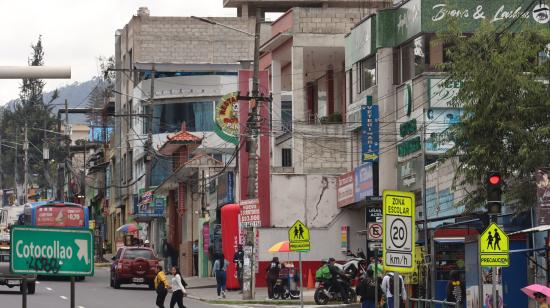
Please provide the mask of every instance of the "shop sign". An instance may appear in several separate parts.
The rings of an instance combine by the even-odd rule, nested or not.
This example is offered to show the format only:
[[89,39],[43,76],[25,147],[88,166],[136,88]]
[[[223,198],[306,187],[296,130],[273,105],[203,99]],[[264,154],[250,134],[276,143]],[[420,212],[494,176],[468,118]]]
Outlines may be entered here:
[[355,168],[354,173],[354,186],[355,184],[354,194],[355,196],[354,201],[357,202],[364,200],[367,196],[373,196],[374,189],[374,185],[373,170],[372,163],[368,162]]
[[341,226],[341,252],[345,253],[349,251],[349,237],[350,227],[348,226]]
[[231,171],[229,171],[219,177],[218,178],[217,192],[218,206],[224,205],[230,203],[234,202],[234,173]]
[[398,164],[398,189],[406,191],[414,191],[420,189],[422,184],[421,178],[422,176],[422,171],[423,159],[419,156]]
[[203,251],[206,255],[207,254],[209,253],[210,237],[210,226],[208,222],[207,222],[203,224],[202,235],[203,233]]
[[154,188],[147,190],[143,188],[139,190],[139,194],[136,203],[134,200],[134,215],[144,217],[142,216],[153,217],[163,217],[164,213],[165,205],[166,201],[164,197],[155,195],[153,194]]
[[400,124],[399,128],[400,136],[403,137],[414,134],[417,130],[417,124],[416,119],[413,119],[406,122]]
[[226,141],[234,144],[238,144],[239,124],[238,101],[238,94],[235,92],[228,94],[224,96],[216,103],[215,118],[215,124],[214,128],[217,135],[221,138]]
[[429,109],[427,113],[426,126],[426,134],[425,138],[426,142],[426,153],[431,154],[443,154],[455,146],[452,137],[451,127],[456,124],[460,123],[463,112],[463,109],[451,108],[444,108],[442,109]]
[[398,155],[400,157],[404,157],[419,151],[421,150],[421,140],[420,136],[417,136],[402,142],[397,145]]
[[374,162],[378,161],[379,155],[380,146],[379,141],[379,105],[362,105],[361,108],[361,115],[362,125],[361,132],[362,154],[362,162]]
[[453,81],[455,82],[446,82],[446,78],[438,77],[431,77],[427,79],[428,95],[429,108],[453,108],[452,103],[453,100],[456,96],[463,85],[463,82]]
[[241,226],[244,228],[255,227],[261,227],[260,210],[260,205],[258,199],[250,199],[248,200],[242,200],[240,203],[241,208],[240,215]]
[[351,171],[342,175],[337,178],[337,206],[340,208],[355,202],[354,191],[354,176],[355,172]]
[[375,36],[372,35],[372,24],[376,18],[372,17],[365,20],[361,23],[352,29],[350,34],[346,37],[345,44],[346,44],[345,49],[345,60],[346,70],[350,69],[354,63],[358,62],[371,54],[374,49],[372,45],[374,40]]

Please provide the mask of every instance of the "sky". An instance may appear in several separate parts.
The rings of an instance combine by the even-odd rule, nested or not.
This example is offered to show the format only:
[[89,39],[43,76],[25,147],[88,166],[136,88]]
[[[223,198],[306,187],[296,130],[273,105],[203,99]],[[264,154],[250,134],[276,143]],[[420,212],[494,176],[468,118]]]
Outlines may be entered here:
[[[68,80],[46,80],[45,91],[52,90],[62,85],[85,81],[99,75],[98,56],[109,56],[114,54],[114,36],[116,29],[121,29],[142,6],[148,7],[152,16],[216,16],[225,17],[236,16],[236,9],[223,8],[223,0],[0,0],[0,61],[0,66],[26,65],[31,52],[31,47],[42,34],[45,56],[45,65],[70,65],[72,70],[72,78]],[[0,105],[18,97],[20,80],[12,80],[0,79]]]

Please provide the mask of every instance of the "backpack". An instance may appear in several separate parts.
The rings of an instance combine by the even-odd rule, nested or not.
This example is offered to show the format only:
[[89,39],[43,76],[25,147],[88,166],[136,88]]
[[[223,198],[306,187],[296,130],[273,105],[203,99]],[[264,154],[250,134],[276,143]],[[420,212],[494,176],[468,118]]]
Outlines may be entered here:
[[389,274],[387,275],[389,278],[389,292],[396,297],[397,297],[401,296],[402,292],[402,286],[401,279],[402,279],[400,275],[399,277],[398,275],[400,283],[399,284],[399,290],[397,295],[394,294],[394,276]]
[[332,275],[328,266],[326,265],[325,265],[321,267],[316,271],[316,280],[330,280],[332,277]]
[[361,296],[362,302],[366,299],[371,300],[375,300],[375,293],[376,283],[373,279],[369,278],[365,278],[360,281],[360,282],[356,289],[356,293]]

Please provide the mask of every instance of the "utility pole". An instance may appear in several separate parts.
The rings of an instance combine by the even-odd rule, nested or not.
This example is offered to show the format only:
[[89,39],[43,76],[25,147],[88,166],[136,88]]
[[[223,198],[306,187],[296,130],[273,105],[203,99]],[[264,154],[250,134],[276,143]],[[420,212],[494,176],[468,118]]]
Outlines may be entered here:
[[152,133],[154,101],[154,95],[155,87],[154,89],[155,75],[155,65],[153,62],[151,69],[150,97],[147,110],[147,139],[145,149],[146,168],[145,169],[145,188],[146,190],[150,187],[151,179],[150,179],[152,171],[152,148],[153,150],[152,143]]
[[67,186],[67,193],[65,197],[64,196],[64,201],[69,201],[71,196],[70,178],[69,167],[69,162],[71,157],[70,152],[70,142],[71,144],[69,128],[68,113],[68,103],[66,98],[65,100],[65,134],[67,138],[65,144],[66,142],[66,150],[67,156],[65,159],[65,173],[64,180]]
[[20,202],[19,196],[18,181],[18,154],[19,156],[18,149],[18,140],[19,128],[16,124],[15,135],[15,152],[14,163],[14,167],[15,193],[16,198],[15,199],[17,204],[21,203]]
[[[3,156],[2,149],[2,143],[3,129],[4,128],[0,127],[0,190],[4,191],[3,190],[3,176],[2,157]],[[0,207],[5,206],[4,201],[6,199],[3,199],[0,203]],[[3,196],[5,195],[3,194],[2,194]]]
[[27,123],[25,123],[24,133],[24,137],[25,139],[23,144],[24,156],[24,185],[23,192],[24,190],[23,203],[25,204],[27,203],[28,193],[28,146],[29,148],[28,134]]
[[[258,119],[258,104],[260,100],[259,91],[259,51],[260,37],[261,15],[261,9],[257,7],[255,19],[254,50],[253,75],[252,84],[252,97],[249,104],[249,112],[247,124],[248,131],[247,136],[248,164],[247,194],[249,199],[256,199],[257,167],[258,129],[259,122]],[[254,280],[255,274],[255,266],[254,262],[255,254],[255,228],[247,228],[246,246],[252,246],[251,254],[244,256],[249,258],[250,262],[248,263],[250,268],[247,268],[247,262],[245,262],[243,273],[243,284],[250,287],[243,287],[243,299],[254,299],[254,294],[255,284]]]

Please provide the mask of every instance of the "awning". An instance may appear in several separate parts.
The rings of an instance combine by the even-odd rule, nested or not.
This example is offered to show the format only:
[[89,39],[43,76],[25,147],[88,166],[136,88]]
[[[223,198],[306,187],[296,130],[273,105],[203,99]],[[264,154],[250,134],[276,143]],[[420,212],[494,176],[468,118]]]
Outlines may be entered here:
[[224,163],[211,157],[211,156],[203,154],[195,157],[187,162],[181,166],[175,171],[156,188],[153,192],[153,194],[167,195],[170,190],[174,190],[178,188],[179,183],[188,181],[200,168],[220,168],[220,169],[224,167]]
[[290,33],[285,32],[283,33],[279,33],[274,36],[271,38],[261,46],[260,47],[260,51],[263,52],[271,52],[279,47],[285,43],[288,39],[292,38],[292,34]]
[[510,233],[508,235],[522,234],[527,233],[541,232],[550,230],[550,225],[543,225],[539,226],[522,230]]

